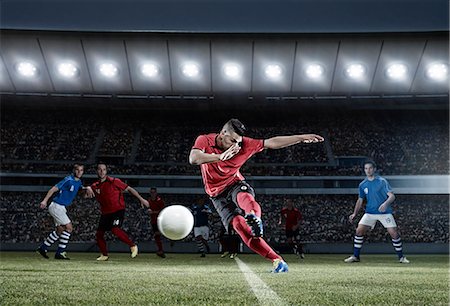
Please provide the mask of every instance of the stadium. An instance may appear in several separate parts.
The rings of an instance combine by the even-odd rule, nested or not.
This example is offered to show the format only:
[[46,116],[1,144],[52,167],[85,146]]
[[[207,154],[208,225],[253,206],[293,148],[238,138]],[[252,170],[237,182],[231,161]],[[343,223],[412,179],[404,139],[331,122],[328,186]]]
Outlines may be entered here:
[[[104,2],[2,1],[0,25],[1,178],[0,231],[0,305],[82,304],[92,305],[449,305],[449,5],[444,0],[402,2],[369,1],[243,1],[122,1]],[[159,210],[174,205],[189,207],[195,217],[194,229],[182,240],[168,240],[156,225]],[[370,212],[374,199],[370,188],[383,195],[375,213]],[[380,217],[373,230],[366,216]],[[373,179],[384,187],[369,187]],[[297,215],[292,221],[290,203]]]

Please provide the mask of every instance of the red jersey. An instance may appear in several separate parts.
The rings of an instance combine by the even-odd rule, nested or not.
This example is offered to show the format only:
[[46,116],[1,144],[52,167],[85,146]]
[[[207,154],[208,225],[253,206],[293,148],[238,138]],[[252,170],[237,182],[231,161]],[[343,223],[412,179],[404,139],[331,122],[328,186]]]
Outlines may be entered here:
[[125,205],[124,201],[123,192],[128,186],[128,185],[119,179],[107,176],[105,182],[98,181],[94,182],[91,186],[92,190],[94,191],[95,197],[100,204],[101,215],[113,213],[117,211],[125,209]]
[[[243,164],[256,153],[263,151],[264,147],[264,140],[260,139],[254,139],[246,137],[243,137],[241,150],[237,154],[227,161],[220,161],[211,163],[201,164],[201,171],[206,193],[213,197],[217,196],[230,186],[237,182],[245,179],[239,171]],[[198,149],[209,154],[220,154],[225,152],[216,145],[216,139],[219,134],[211,133],[213,134],[202,135],[197,138],[192,149]]]
[[298,209],[297,208],[289,209],[286,207],[281,210],[281,215],[285,218],[286,222],[285,226],[286,228],[286,230],[292,230],[292,228],[298,224],[298,222],[302,220],[302,215]]
[[149,207],[152,211],[151,215],[150,213],[151,218],[151,222],[152,224],[156,224],[157,222],[157,218],[160,211],[164,208],[165,204],[163,200],[158,196],[155,200],[151,200],[151,198],[148,199],[149,205]]

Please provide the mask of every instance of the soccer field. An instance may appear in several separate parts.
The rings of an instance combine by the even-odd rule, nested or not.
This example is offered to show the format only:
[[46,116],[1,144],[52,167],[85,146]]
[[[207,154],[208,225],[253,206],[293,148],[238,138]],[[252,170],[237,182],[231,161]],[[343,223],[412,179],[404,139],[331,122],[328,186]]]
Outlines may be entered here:
[[108,262],[95,262],[95,253],[70,253],[71,261],[45,260],[35,253],[1,252],[0,305],[42,305],[63,304],[104,305],[144,305],[153,304],[176,305],[182,304],[195,305],[300,305],[332,305],[379,304],[449,305],[449,270],[448,255],[424,255],[408,256],[412,263],[408,265],[398,264],[395,255],[363,255],[361,263],[343,264],[344,255],[309,255],[302,261],[291,255],[285,256],[290,268],[289,273],[277,274],[268,273],[272,264],[255,255],[240,255],[237,260],[223,259],[217,254],[210,254],[204,259],[195,254],[169,254],[165,260],[150,254],[141,254],[133,260],[127,254],[112,253]]

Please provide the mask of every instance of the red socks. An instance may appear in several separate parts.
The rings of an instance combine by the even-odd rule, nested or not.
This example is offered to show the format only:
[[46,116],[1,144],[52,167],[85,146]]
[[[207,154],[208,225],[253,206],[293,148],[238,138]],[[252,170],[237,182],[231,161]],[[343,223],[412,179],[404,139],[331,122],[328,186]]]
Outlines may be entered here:
[[[271,247],[261,238],[254,238],[251,233],[251,229],[249,227],[246,223],[244,217],[239,215],[234,217],[231,223],[233,227],[242,239],[245,244],[252,250],[258,254],[272,261],[276,259],[282,259],[282,257],[275,253]],[[239,194],[244,194],[243,192]]]
[[255,211],[256,216],[261,217],[261,209],[260,205],[256,202],[254,198],[250,193],[244,192],[239,192],[237,195],[237,201],[240,208],[244,210],[246,214],[250,213],[251,210]]
[[163,250],[161,238],[161,234],[157,233],[159,234],[155,234],[154,237],[156,245],[157,245],[158,251],[162,252]]
[[100,251],[104,256],[108,256],[107,248],[106,246],[106,242],[104,238],[105,231],[99,231],[99,229],[96,233],[96,237],[98,248],[99,246]]
[[111,231],[114,235],[118,237],[121,241],[125,243],[130,247],[134,246],[135,244],[131,241],[126,233],[121,229],[117,227],[113,227]]

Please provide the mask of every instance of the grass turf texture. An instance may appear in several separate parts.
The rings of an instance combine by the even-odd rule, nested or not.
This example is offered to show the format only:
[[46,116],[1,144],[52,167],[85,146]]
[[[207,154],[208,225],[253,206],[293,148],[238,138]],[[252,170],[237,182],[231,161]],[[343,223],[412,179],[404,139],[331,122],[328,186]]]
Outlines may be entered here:
[[[131,259],[128,254],[112,253],[108,262],[96,262],[97,253],[70,253],[71,261],[46,260],[34,253],[1,252],[0,257],[0,305],[43,305],[62,304],[103,305],[144,305],[153,304],[176,305],[184,304],[195,305],[256,305],[258,302],[234,260],[227,258],[221,259],[218,254],[208,254],[206,258],[201,258],[196,254],[167,254],[167,259],[162,259],[153,254],[140,254],[136,259]],[[395,305],[449,305],[448,255],[426,255],[408,256],[412,263],[408,265],[398,264],[395,255],[363,255],[361,263],[343,264],[344,255],[309,255],[302,261],[292,255],[284,256],[289,264],[290,272],[283,274],[270,274],[271,263],[255,255],[239,255],[242,261],[289,305],[325,305],[384,304]]]

